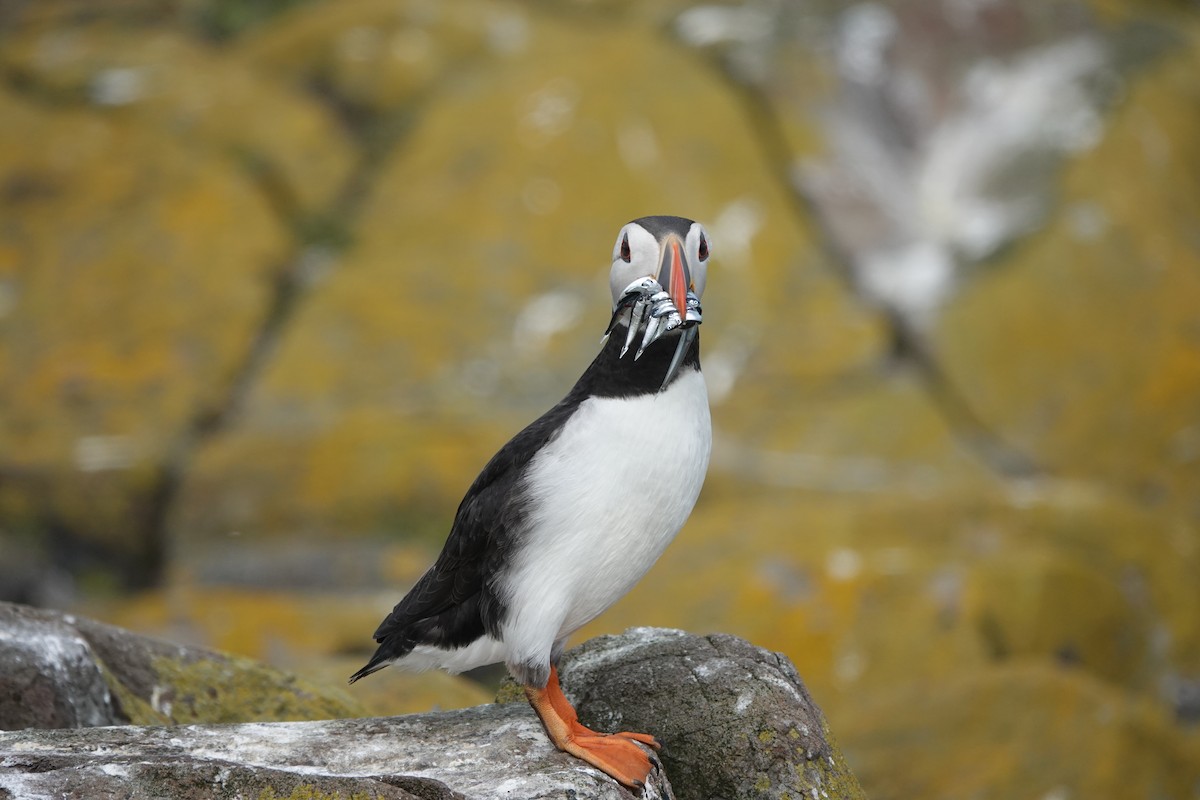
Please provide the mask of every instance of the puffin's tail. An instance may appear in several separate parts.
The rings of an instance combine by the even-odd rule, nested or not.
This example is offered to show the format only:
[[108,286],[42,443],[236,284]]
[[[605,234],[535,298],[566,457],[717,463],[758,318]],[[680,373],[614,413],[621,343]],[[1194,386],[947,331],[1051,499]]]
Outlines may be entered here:
[[[378,644],[378,648],[366,665],[349,678],[351,684],[398,661],[411,653],[417,644],[425,643],[443,647],[447,629],[457,634],[461,625],[454,624],[461,615],[468,619],[478,621],[478,598],[469,598],[475,602],[446,603],[439,605],[430,605],[430,592],[439,587],[448,592],[451,586],[433,567],[427,572],[379,625],[372,637]],[[477,623],[476,627],[482,627],[482,623]]]
[[372,657],[367,664],[350,677],[348,683],[352,684],[362,678],[381,670],[395,662],[396,657],[389,652],[385,652],[385,647],[381,646]]
[[395,663],[412,652],[417,640],[407,631],[389,630],[388,623],[392,616],[388,617],[374,634],[374,640],[379,643],[376,652],[362,669],[350,676],[350,683],[356,681]]

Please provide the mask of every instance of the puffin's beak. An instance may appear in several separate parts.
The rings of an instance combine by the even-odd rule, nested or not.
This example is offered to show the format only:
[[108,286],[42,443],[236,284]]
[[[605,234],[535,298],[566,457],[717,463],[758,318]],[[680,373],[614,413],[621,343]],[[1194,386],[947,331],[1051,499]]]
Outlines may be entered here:
[[658,283],[668,294],[682,321],[687,318],[687,294],[691,287],[691,270],[683,251],[683,243],[677,235],[669,233],[663,245]]
[[683,240],[676,234],[667,234],[662,243],[658,277],[645,276],[630,283],[620,296],[605,334],[605,340],[627,311],[628,329],[619,357],[624,357],[640,335],[641,341],[634,354],[634,361],[640,359],[648,346],[669,330],[681,329],[676,351],[668,367],[662,386],[665,388],[681,363],[697,334],[696,327],[702,320],[699,299],[693,292],[691,267],[684,253]]

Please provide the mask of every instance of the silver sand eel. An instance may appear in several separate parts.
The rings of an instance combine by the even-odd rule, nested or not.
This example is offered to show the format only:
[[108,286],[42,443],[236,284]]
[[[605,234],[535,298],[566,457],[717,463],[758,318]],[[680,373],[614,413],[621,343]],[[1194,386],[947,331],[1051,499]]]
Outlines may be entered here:
[[686,296],[686,316],[681,317],[670,296],[653,277],[643,277],[630,283],[625,289],[604,335],[605,341],[627,309],[629,314],[628,332],[619,357],[624,358],[644,325],[641,341],[634,355],[635,362],[650,345],[669,331],[682,327],[676,349],[663,380],[662,388],[666,387],[674,375],[696,336],[696,328],[702,321],[702,311],[698,297],[690,289]]

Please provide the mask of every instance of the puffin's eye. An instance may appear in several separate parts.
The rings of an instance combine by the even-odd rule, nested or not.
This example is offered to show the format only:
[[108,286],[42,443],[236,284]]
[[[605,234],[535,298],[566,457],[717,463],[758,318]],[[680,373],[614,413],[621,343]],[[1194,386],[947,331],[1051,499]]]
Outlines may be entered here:
[[631,252],[627,233],[622,240],[620,251],[620,257],[624,262],[629,263],[631,262]]
[[707,241],[705,237],[701,236],[698,249],[698,257],[700,261],[705,261],[709,256],[709,249]]

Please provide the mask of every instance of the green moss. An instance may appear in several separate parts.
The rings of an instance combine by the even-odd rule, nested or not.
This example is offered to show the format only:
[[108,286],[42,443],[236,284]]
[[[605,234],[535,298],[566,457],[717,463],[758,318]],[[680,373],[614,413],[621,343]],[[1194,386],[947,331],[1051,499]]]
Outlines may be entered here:
[[523,687],[519,684],[510,676],[506,675],[497,690],[495,701],[498,704],[503,704],[515,702],[526,702],[527,700]]
[[231,658],[227,661],[203,659],[192,661],[156,657],[152,663],[159,684],[167,688],[160,698],[160,706],[176,724],[326,719],[363,716],[364,712],[356,702],[337,690],[317,687],[291,675],[274,670],[249,659]]
[[819,757],[809,761],[797,763],[797,772],[802,770],[808,773],[807,780],[803,785],[821,788],[822,796],[844,800],[865,800],[866,796],[857,778],[846,763],[841,749],[837,744],[829,728],[828,723],[823,721],[823,736],[830,749],[830,755]]
[[774,732],[770,730],[764,730],[759,732],[758,736],[758,740],[763,743],[768,743],[774,740],[775,736]]
[[111,693],[119,706],[120,710],[132,725],[167,725],[172,723],[171,718],[155,710],[151,704],[139,696],[121,681],[98,658],[96,662]]
[[755,782],[754,787],[758,792],[765,792],[769,789],[771,784],[768,776],[762,773]]

